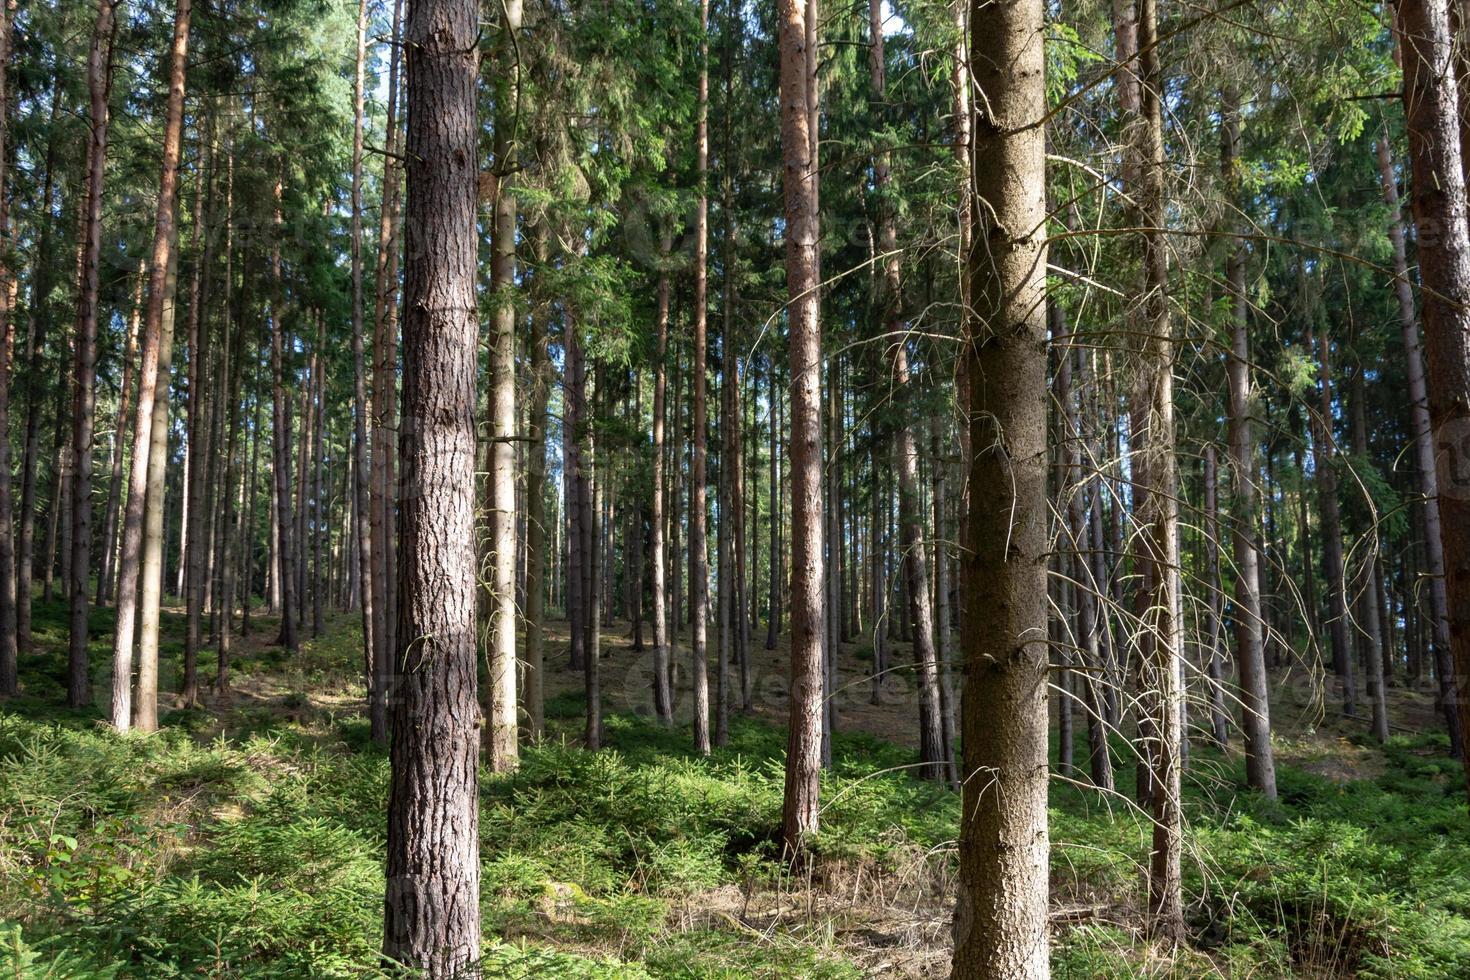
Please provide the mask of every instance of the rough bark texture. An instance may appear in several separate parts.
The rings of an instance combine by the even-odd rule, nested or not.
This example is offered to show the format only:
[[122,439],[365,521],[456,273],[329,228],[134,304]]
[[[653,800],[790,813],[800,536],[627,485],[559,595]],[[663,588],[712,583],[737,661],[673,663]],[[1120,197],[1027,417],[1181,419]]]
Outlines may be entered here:
[[1404,97],[1414,178],[1412,204],[1417,225],[1428,375],[1429,413],[1438,486],[1449,630],[1450,665],[1436,651],[1445,703],[1458,709],[1458,745],[1470,787],[1470,705],[1457,689],[1470,673],[1470,484],[1465,463],[1470,452],[1470,242],[1459,130],[1459,105],[1452,67],[1453,50],[1446,0],[1401,0],[1398,7],[1398,25],[1404,75]]
[[399,613],[393,660],[391,760],[384,937],[384,956],[437,977],[456,976],[479,957],[478,759],[480,718],[476,690],[474,497],[477,318],[475,288],[477,5],[471,0],[423,0],[410,6],[405,41],[414,55],[408,60],[408,121],[403,406],[398,445],[402,471],[400,512]]
[[819,175],[814,163],[818,134],[814,126],[815,94],[808,71],[808,53],[815,29],[815,5],[804,0],[781,0],[778,9],[780,57],[781,137],[786,226],[785,239],[790,344],[792,564],[790,593],[792,605],[790,707],[783,807],[783,838],[789,853],[799,852],[818,824],[823,696],[823,646],[824,640],[821,415],[821,337],[818,259],[819,237],[817,198]]
[[165,305],[169,307],[171,341],[173,290],[173,254],[177,233],[176,219],[179,156],[182,130],[186,56],[189,37],[191,0],[177,0],[170,58],[170,84],[166,110],[160,185],[153,243],[148,262],[148,284],[128,498],[123,521],[113,658],[112,725],[122,731],[132,724],[132,676],[138,588],[155,402],[159,394],[160,363]]
[[1043,3],[1039,0],[990,3],[974,0],[970,12],[970,66],[975,92],[971,185],[974,240],[966,259],[970,299],[963,336],[969,441],[967,510],[961,580],[964,623],[985,625],[961,633],[966,671],[961,707],[963,793],[952,975],[957,978],[1045,978],[1049,973],[1047,936],[1048,860],[1047,801],[1048,761],[1046,568],[1047,552],[1046,448],[1045,187]]

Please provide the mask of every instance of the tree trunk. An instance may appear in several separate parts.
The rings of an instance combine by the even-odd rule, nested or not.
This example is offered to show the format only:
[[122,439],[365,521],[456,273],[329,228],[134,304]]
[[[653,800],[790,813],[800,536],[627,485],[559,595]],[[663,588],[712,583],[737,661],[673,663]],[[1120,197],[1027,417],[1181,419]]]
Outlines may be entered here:
[[125,341],[118,404],[112,440],[109,491],[105,508],[102,541],[102,559],[98,579],[95,603],[101,605],[112,600],[115,595],[118,522],[123,478],[123,446],[128,427],[133,390],[138,337],[143,308],[143,290],[147,277],[147,258],[140,260]]
[[[527,734],[532,741],[538,741],[544,734],[544,650],[547,520],[545,507],[546,489],[546,439],[552,368],[547,332],[547,315],[539,308],[532,315],[529,349],[531,364],[531,394],[528,430],[529,440],[526,486],[525,629],[525,684],[523,694],[527,715]],[[534,261],[533,288],[540,288],[536,278],[548,271],[548,261],[545,225],[538,221],[533,231]]]
[[478,810],[479,704],[476,696],[474,480],[475,463],[476,293],[476,158],[477,5],[471,0],[424,0],[411,5],[404,42],[414,54],[408,61],[407,183],[403,394],[399,446],[403,466],[397,591],[401,601],[392,661],[400,673],[394,678],[384,937],[384,958],[440,979],[459,975],[480,957]]
[[[1323,573],[1327,583],[1329,614],[1329,629],[1334,671],[1342,686],[1344,713],[1349,717],[1357,717],[1356,683],[1353,654],[1348,641],[1348,613],[1343,554],[1342,530],[1336,464],[1336,439],[1333,429],[1333,404],[1329,341],[1324,328],[1319,340],[1320,409],[1316,419],[1314,447],[1315,466],[1323,533]],[[1307,344],[1311,347],[1312,338],[1309,332]]]
[[[92,464],[96,385],[99,274],[102,210],[108,134],[113,42],[116,24],[113,14],[113,0],[100,0],[88,58],[88,80],[90,103],[87,185],[82,253],[82,280],[79,286],[74,369],[76,388],[73,410],[72,469],[73,476],[69,642],[68,706],[82,707],[91,698],[88,645],[88,611],[92,534]],[[0,479],[9,480],[8,471],[0,473]],[[5,29],[0,15],[0,33]],[[0,97],[0,112],[6,111]],[[0,156],[5,152],[0,139]]]
[[[124,731],[133,723],[132,687],[133,651],[137,620],[140,567],[144,541],[144,518],[148,500],[150,460],[156,400],[165,399],[171,352],[164,349],[172,344],[173,306],[176,279],[177,199],[187,50],[190,26],[191,0],[176,0],[174,29],[170,55],[170,83],[166,109],[160,184],[154,234],[148,269],[149,278],[127,504],[124,512],[113,655],[112,725]],[[156,676],[153,689],[145,688],[140,655],[140,713],[144,696],[156,699]],[[168,335],[164,336],[166,311]]]
[[195,706],[198,701],[197,663],[202,641],[207,515],[207,487],[206,469],[211,452],[207,428],[206,386],[210,351],[208,324],[201,308],[207,301],[209,268],[213,258],[213,236],[208,229],[212,203],[212,135],[201,136],[200,157],[196,178],[191,251],[195,259],[191,279],[188,321],[186,490],[184,496],[185,515],[181,527],[182,573],[186,613],[182,694],[185,706]]
[[[1256,440],[1253,436],[1248,308],[1245,287],[1245,249],[1236,242],[1227,259],[1226,285],[1231,301],[1231,338],[1226,360],[1228,391],[1228,432],[1232,501],[1231,542],[1236,566],[1233,618],[1236,658],[1240,681],[1241,726],[1245,750],[1247,783],[1270,799],[1276,798],[1275,771],[1270,729],[1270,714],[1264,646],[1264,624],[1261,596],[1260,554],[1256,546],[1258,511]],[[1231,97],[1223,109],[1222,166],[1231,189],[1238,189],[1240,177],[1238,170],[1240,127],[1238,104]]]
[[371,652],[374,675],[369,708],[371,737],[377,745],[388,743],[386,695],[393,669],[392,654],[395,631],[396,589],[389,586],[395,579],[394,494],[394,399],[396,379],[398,250],[397,227],[399,165],[396,160],[399,143],[397,116],[401,46],[398,42],[403,0],[394,0],[390,39],[391,46],[386,114],[386,141],[389,152],[385,154],[375,285],[374,315],[370,519],[372,574],[363,587],[371,590],[373,648]]
[[378,570],[373,560],[374,550],[371,524],[372,504],[369,497],[370,472],[366,366],[364,361],[363,318],[362,217],[363,206],[362,181],[366,44],[367,0],[359,0],[356,29],[356,51],[354,85],[354,122],[352,150],[350,247],[352,356],[353,360],[353,420],[352,495],[353,532],[355,537],[366,685],[371,719],[377,697],[373,690],[378,678],[373,666],[376,647],[374,597],[384,590],[380,584],[375,590],[373,580]]
[[1440,695],[1453,750],[1460,755],[1460,722],[1448,682],[1451,660],[1447,585],[1445,574],[1441,508],[1423,356],[1407,258],[1401,208],[1388,140],[1385,135],[1376,142],[1382,194],[1390,213],[1388,231],[1392,249],[1396,291],[1407,372],[1416,467],[1415,475],[1423,502],[1423,522],[1425,526],[1426,573],[1435,660],[1440,667]]
[[969,446],[962,589],[965,621],[986,627],[962,633],[967,668],[962,699],[963,756],[958,895],[954,921],[953,978],[1045,978],[1048,974],[1047,915],[1048,892],[1046,567],[1047,553],[1046,447],[1045,194],[1043,3],[1039,0],[1000,5],[973,3],[970,14],[970,62],[976,99],[970,195],[977,245],[965,256],[970,298],[962,341]]
[[[1384,647],[1379,599],[1378,552],[1377,520],[1375,511],[1361,538],[1363,554],[1360,573],[1355,589],[1358,596],[1359,646],[1367,675],[1367,691],[1371,705],[1371,729],[1376,740],[1381,744],[1387,741],[1389,735],[1384,672]],[[1359,461],[1367,458],[1368,449],[1363,369],[1360,363],[1350,382],[1351,400],[1350,412],[1352,452]]]
[[[44,347],[50,316],[47,301],[51,288],[53,261],[37,262],[31,281],[31,296],[28,308],[26,387],[27,405],[23,446],[17,564],[17,640],[19,653],[32,653],[34,648],[31,628],[36,516],[41,510],[36,501],[44,370]],[[42,178],[41,211],[35,222],[39,224],[37,255],[51,257],[55,201],[57,111],[61,101],[62,74],[57,72],[52,91]]]
[[[668,549],[665,537],[665,508],[666,492],[664,419],[666,408],[667,360],[670,289],[669,274],[660,272],[657,290],[655,374],[652,420],[653,461],[651,518],[652,552],[653,627],[654,631],[653,692],[655,713],[661,724],[670,725],[673,720],[673,693],[670,686],[670,651],[667,571],[668,565]],[[660,245],[660,256],[667,256],[671,243],[670,233],[665,230]]]
[[287,391],[285,359],[285,305],[280,242],[283,226],[282,203],[283,184],[279,177],[274,186],[274,222],[277,235],[272,247],[270,329],[272,385],[272,464],[276,554],[272,570],[273,580],[280,593],[280,627],[276,642],[293,653],[297,648],[296,615],[297,611],[291,504],[290,396]]
[[824,635],[821,413],[821,352],[818,189],[819,175],[815,165],[818,131],[814,126],[817,94],[810,68],[817,16],[815,0],[779,0],[780,85],[787,292],[789,296],[792,500],[792,612],[790,709],[783,807],[783,838],[788,854],[800,853],[818,825],[823,695],[823,639]]
[[517,422],[515,341],[516,319],[515,286],[517,201],[507,184],[515,166],[515,124],[519,110],[520,56],[515,47],[522,20],[521,0],[503,0],[495,86],[497,115],[494,131],[494,167],[499,179],[494,204],[492,245],[489,362],[490,451],[489,484],[490,611],[486,653],[488,672],[486,747],[492,772],[512,772],[519,764],[518,745],[515,575],[517,566],[516,445]]
[[1467,207],[1458,124],[1460,109],[1452,68],[1453,46],[1446,0],[1401,0],[1398,6],[1398,37],[1404,69],[1404,98],[1414,176],[1412,206],[1419,232],[1419,255],[1428,373],[1429,416],[1434,449],[1449,628],[1449,651],[1435,650],[1444,705],[1458,708],[1458,731],[1451,727],[1452,744],[1457,744],[1470,787],[1470,700],[1458,696],[1459,679],[1470,675],[1470,487],[1466,484],[1464,448],[1470,437],[1470,309],[1470,236],[1466,229]]
[[708,666],[706,607],[708,603],[706,463],[708,428],[706,380],[707,376],[708,148],[708,0],[700,0],[700,67],[696,132],[696,147],[698,194],[695,212],[693,342],[692,366],[693,404],[689,534],[691,633],[691,661],[694,701],[693,738],[695,750],[704,756],[710,753]]
[[[16,633],[16,580],[10,427],[10,393],[14,372],[14,314],[19,280],[9,263],[10,255],[0,255],[0,698],[18,694],[18,651]],[[11,233],[9,209],[10,116],[7,85],[11,37],[7,5],[0,4],[0,238],[9,242]]]

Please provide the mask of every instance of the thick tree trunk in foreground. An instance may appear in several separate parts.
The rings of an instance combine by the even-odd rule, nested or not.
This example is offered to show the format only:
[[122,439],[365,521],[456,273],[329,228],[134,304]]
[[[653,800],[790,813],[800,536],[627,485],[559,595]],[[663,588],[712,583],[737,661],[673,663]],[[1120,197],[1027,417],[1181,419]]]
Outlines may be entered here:
[[817,202],[819,175],[814,165],[818,135],[813,123],[816,94],[808,73],[809,47],[814,35],[815,3],[808,0],[781,0],[779,7],[780,83],[787,292],[789,296],[792,502],[792,606],[790,708],[783,803],[783,838],[788,854],[799,853],[818,824],[823,698],[823,644],[824,640],[821,409],[821,335],[818,261],[819,233]]
[[1047,372],[1045,305],[1045,185],[1043,3],[1039,0],[990,5],[976,0],[970,10],[970,68],[975,88],[971,198],[975,243],[966,257],[970,299],[962,350],[970,447],[962,585],[964,622],[985,627],[962,632],[966,671],[962,700],[963,794],[952,977],[1036,980],[1049,975],[1047,935],[1048,862],[1047,799],[1048,763],[1046,562],[1048,549],[1046,484]]
[[[74,371],[76,387],[73,409],[72,457],[72,514],[68,689],[68,706],[81,708],[90,698],[88,642],[89,581],[92,537],[92,465],[96,383],[99,273],[103,195],[109,121],[108,97],[110,93],[114,29],[113,0],[100,0],[88,60],[88,82],[90,97],[90,132],[82,248],[82,279],[79,290]],[[4,112],[4,100],[0,97],[0,112]],[[0,479],[9,479],[8,473],[0,473]],[[0,155],[5,150],[0,140]]]
[[1461,697],[1457,689],[1470,674],[1470,490],[1465,465],[1470,436],[1470,234],[1466,234],[1467,207],[1459,129],[1459,102],[1453,74],[1449,14],[1445,0],[1400,0],[1398,26],[1404,73],[1404,99],[1414,177],[1412,203],[1419,234],[1419,255],[1428,373],[1428,397],[1440,513],[1449,629],[1449,658],[1438,658],[1444,703],[1458,708],[1458,745],[1470,787],[1470,699]]
[[[132,675],[140,564],[143,548],[145,507],[148,495],[150,452],[160,375],[167,386],[167,361],[162,351],[166,339],[171,345],[175,278],[176,217],[179,157],[182,131],[186,57],[190,28],[191,0],[177,0],[170,63],[170,83],[166,112],[160,185],[154,235],[148,269],[148,295],[143,327],[143,341],[127,505],[124,512],[113,655],[112,725],[122,731],[132,724]],[[168,307],[169,337],[163,338],[164,308]]]
[[384,957],[440,978],[458,975],[479,958],[481,941],[478,830],[479,705],[476,694],[475,497],[476,258],[476,155],[477,5],[471,0],[421,0],[410,7],[405,42],[414,55],[409,59],[403,409],[399,438],[403,492],[400,507],[399,617],[393,660],[398,672],[394,680],[384,937]]

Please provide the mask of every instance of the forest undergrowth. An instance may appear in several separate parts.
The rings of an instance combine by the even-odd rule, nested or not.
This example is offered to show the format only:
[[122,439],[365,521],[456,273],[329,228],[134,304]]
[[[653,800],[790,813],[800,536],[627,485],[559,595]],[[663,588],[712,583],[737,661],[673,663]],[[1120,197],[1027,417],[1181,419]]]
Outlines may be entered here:
[[[159,735],[118,734],[103,726],[98,709],[56,709],[66,680],[64,606],[38,608],[39,655],[23,663],[24,694],[0,711],[0,977],[279,977],[379,975],[388,758],[370,742],[356,667],[361,645],[346,615],[292,660],[262,642],[275,624],[263,619],[234,667],[234,696],[166,714]],[[690,754],[686,734],[631,711],[608,715],[606,750],[589,754],[576,745],[583,710],[578,693],[567,689],[547,702],[549,739],[526,750],[516,775],[482,775],[481,847],[487,976],[673,978],[932,976],[947,970],[958,794],[908,776],[913,750],[860,731],[839,731],[823,788],[822,833],[807,864],[793,869],[779,861],[783,731],[761,718],[736,717],[729,744],[704,760]],[[1240,760],[1194,743],[1188,772],[1185,878],[1189,945],[1173,952],[1150,943],[1141,931],[1148,822],[1129,802],[1054,777],[1051,789],[1053,972],[1056,977],[1470,977],[1470,835],[1463,793],[1443,735],[1396,735],[1385,747],[1359,744],[1354,774],[1311,772],[1313,755],[1341,754],[1337,735],[1305,732],[1285,748],[1275,803],[1247,791]],[[608,646],[608,675],[635,661],[618,632]],[[167,616],[164,662],[176,661],[183,620]],[[97,613],[92,635],[106,645],[109,613]],[[1131,765],[1123,765],[1116,783],[1132,786]]]

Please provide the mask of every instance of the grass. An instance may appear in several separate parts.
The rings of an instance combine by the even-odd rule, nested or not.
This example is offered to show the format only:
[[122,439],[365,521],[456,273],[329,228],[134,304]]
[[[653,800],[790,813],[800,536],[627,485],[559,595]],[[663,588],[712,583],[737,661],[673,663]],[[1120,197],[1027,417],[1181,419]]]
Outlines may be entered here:
[[[168,714],[156,736],[117,735],[101,724],[98,709],[58,710],[64,666],[62,609],[37,610],[38,655],[23,665],[27,693],[0,710],[0,975],[23,977],[278,977],[383,975],[378,962],[388,768],[386,755],[369,743],[353,685],[357,653],[347,621],[289,661],[270,648],[244,646],[234,673],[241,692],[226,706]],[[629,714],[607,717],[609,750],[588,754],[575,746],[581,699],[566,693],[547,704],[550,737],[525,751],[521,771],[505,778],[482,774],[481,840],[486,974],[498,977],[682,978],[932,976],[946,969],[957,797],[906,775],[910,751],[860,733],[839,733],[825,786],[818,860],[796,877],[777,860],[784,735],[768,723],[737,717],[729,745],[703,760],[689,754],[687,734]],[[1054,974],[1059,977],[1470,977],[1470,827],[1458,773],[1441,737],[1398,738],[1381,750],[1380,776],[1343,783],[1284,764],[1276,803],[1246,791],[1239,761],[1196,746],[1188,779],[1186,882],[1191,944],[1178,952],[1153,948],[1139,929],[1148,824],[1126,803],[1055,781],[1051,801]]]

